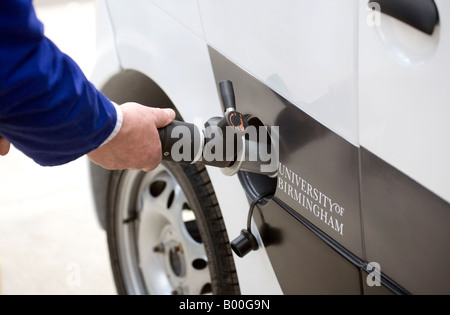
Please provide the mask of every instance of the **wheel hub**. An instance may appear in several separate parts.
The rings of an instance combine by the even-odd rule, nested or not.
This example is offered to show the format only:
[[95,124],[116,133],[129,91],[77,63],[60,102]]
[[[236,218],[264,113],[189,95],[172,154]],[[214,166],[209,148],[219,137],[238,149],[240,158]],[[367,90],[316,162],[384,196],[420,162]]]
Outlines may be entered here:
[[[153,248],[153,252],[157,254],[161,255],[162,263],[167,276],[173,288],[177,288],[177,291],[181,288],[187,286],[184,282],[184,278],[186,274],[186,259],[181,241],[174,230],[171,226],[167,226],[163,230],[161,234],[161,242]],[[184,292],[177,292],[178,295]]]
[[[190,227],[195,220],[195,216],[189,206],[189,202],[180,185],[172,175],[164,166],[160,165],[157,169],[149,173],[145,173],[133,171],[126,172],[123,178],[123,182],[127,189],[123,190],[121,209],[121,214],[118,218],[121,247],[121,258],[127,268],[124,273],[129,288],[135,292],[143,292],[153,294],[201,294],[206,287],[210,286],[211,279],[207,265],[207,257],[204,246],[200,240],[193,233]],[[191,212],[190,218],[186,218],[186,212]],[[129,217],[136,217],[130,222]]]

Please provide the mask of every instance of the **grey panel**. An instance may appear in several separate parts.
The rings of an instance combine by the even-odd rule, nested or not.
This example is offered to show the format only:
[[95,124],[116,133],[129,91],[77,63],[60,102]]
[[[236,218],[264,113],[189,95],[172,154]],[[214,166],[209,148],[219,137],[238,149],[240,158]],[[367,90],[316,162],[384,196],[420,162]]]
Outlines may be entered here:
[[[276,198],[291,208],[298,216],[307,218],[317,228],[358,257],[362,257],[362,240],[359,204],[359,172],[358,149],[335,134],[214,50],[210,47],[210,54],[216,81],[229,80],[233,82],[236,98],[237,109],[242,113],[258,117],[266,126],[280,126],[280,160],[282,169],[277,182]],[[277,203],[271,201],[255,215],[263,240],[276,275],[285,294],[362,294],[358,267],[336,250]],[[319,207],[319,201],[315,200],[316,207],[311,206],[309,211],[306,199],[311,203],[315,196],[321,193],[345,209],[343,217],[339,218],[339,229],[334,229],[337,217],[332,219],[333,228],[313,212]],[[287,180],[290,175],[291,192],[279,187],[281,180]],[[332,214],[326,206],[322,206],[327,212],[326,217],[330,218]],[[293,193],[294,189],[298,190],[296,201]],[[300,192],[306,193],[304,197],[297,198]]]
[[210,47],[210,54],[217,83],[223,80],[229,80],[233,82],[238,110],[243,113],[258,117],[266,126],[279,126],[280,137],[280,168],[276,196],[285,203],[355,255],[362,258],[362,238],[359,202],[359,163],[358,148],[337,135],[227,59]]
[[362,211],[367,260],[379,263],[381,268],[381,272],[413,294],[450,294],[450,252],[449,248],[450,236],[450,205],[414,181],[368,151],[361,147],[362,191]]

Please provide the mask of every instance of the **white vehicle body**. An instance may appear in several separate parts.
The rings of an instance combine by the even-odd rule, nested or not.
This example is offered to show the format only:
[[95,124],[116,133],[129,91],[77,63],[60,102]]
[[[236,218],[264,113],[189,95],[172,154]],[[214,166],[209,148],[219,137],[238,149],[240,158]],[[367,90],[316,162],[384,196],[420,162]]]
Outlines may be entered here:
[[[371,10],[366,1],[348,0],[225,0],[98,0],[98,62],[91,80],[101,89],[112,77],[125,69],[135,70],[150,78],[166,93],[185,121],[204,122],[213,116],[222,116],[222,110],[209,50],[213,49],[248,74],[357,149],[362,147],[414,181],[448,205],[450,201],[450,125],[448,121],[450,114],[450,27],[449,23],[450,3],[444,0],[435,0],[440,15],[439,24],[432,35],[428,35],[390,16]],[[270,259],[259,234],[260,249],[241,259],[235,256],[234,260],[242,294],[286,294],[274,268],[275,261]],[[247,196],[236,176],[227,177],[218,169],[207,167],[220,206],[230,240],[236,237],[245,224],[249,205]],[[358,249],[365,246],[330,236],[366,263],[378,257]],[[380,265],[388,277],[412,292],[421,292],[416,287],[407,285],[401,276],[397,277],[397,268]],[[359,238],[370,245],[370,239]],[[412,241],[419,240],[418,236],[412,236]],[[424,226],[428,223],[424,214]]]

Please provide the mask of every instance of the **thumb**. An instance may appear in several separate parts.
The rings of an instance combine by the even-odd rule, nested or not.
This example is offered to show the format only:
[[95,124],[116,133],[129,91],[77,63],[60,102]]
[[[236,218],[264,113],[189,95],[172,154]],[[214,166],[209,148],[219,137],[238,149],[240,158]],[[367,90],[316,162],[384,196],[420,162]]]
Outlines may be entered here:
[[161,128],[166,126],[172,122],[175,118],[176,115],[173,109],[155,109],[153,113],[154,117],[154,121],[157,128]]

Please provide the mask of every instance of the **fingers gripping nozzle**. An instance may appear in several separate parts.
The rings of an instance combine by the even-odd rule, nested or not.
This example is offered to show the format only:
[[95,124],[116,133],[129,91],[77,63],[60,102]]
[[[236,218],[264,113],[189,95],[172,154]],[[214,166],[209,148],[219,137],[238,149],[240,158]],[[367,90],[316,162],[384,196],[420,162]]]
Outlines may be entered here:
[[232,82],[227,80],[219,83],[220,94],[224,110],[224,117],[212,117],[202,126],[180,121],[175,121],[159,130],[162,147],[163,160],[173,161],[186,164],[200,163],[221,168],[226,175],[232,175],[241,170],[265,174],[271,176],[276,175],[276,168],[268,171],[261,167],[268,162],[262,160],[259,152],[272,152],[272,147],[266,143],[245,136],[249,125],[246,116],[236,110],[236,104],[234,90]]

